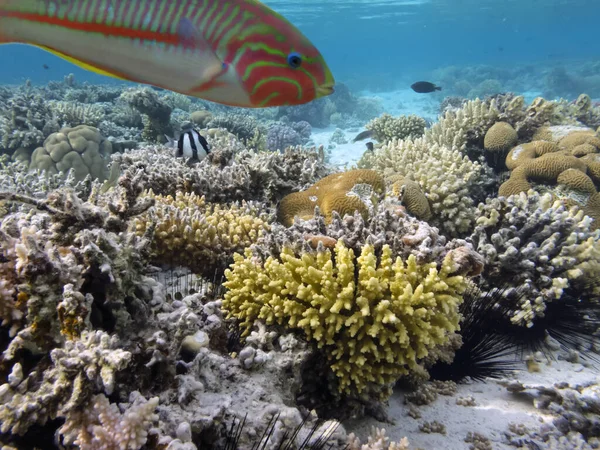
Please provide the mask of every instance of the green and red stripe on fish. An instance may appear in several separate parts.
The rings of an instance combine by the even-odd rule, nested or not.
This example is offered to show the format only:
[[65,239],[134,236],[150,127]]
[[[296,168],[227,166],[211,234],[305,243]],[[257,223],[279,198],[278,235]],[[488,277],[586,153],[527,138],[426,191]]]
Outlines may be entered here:
[[149,84],[228,105],[251,107],[275,106],[305,103],[333,92],[334,79],[321,54],[305,36],[283,17],[256,0],[0,0],[0,41],[24,43],[39,46],[89,70],[132,81]]

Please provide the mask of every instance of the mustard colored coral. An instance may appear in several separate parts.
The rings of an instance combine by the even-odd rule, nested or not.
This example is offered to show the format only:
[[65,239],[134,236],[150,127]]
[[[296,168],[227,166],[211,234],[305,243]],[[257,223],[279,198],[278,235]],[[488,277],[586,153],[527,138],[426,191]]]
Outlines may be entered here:
[[372,245],[365,245],[358,257],[340,241],[335,245],[334,254],[328,249],[297,255],[285,246],[278,258],[270,257],[262,261],[253,256],[250,249],[246,249],[244,256],[236,253],[231,269],[226,270],[226,292],[222,305],[229,317],[239,319],[243,335],[247,337],[256,320],[261,320],[268,324],[277,324],[302,333],[322,349],[338,382],[338,390],[343,393],[360,393],[370,384],[385,386],[396,381],[400,376],[417,367],[418,361],[428,355],[434,347],[447,343],[451,333],[458,329],[459,315],[458,310],[466,284],[465,277],[454,274],[458,267],[449,254],[438,269],[436,263],[419,265],[412,254],[405,262],[399,257],[394,259],[389,245],[383,246],[381,254],[377,256]]
[[369,208],[377,199],[377,195],[384,192],[384,180],[375,170],[359,169],[330,175],[320,180],[312,186],[304,191],[290,194],[281,200],[278,211],[278,221],[287,226],[292,226],[295,217],[306,219],[313,217],[315,207],[318,206],[329,221],[334,210],[342,216],[359,211],[365,218],[368,214]]
[[133,227],[138,235],[143,235],[150,227],[155,226],[153,237],[153,249],[155,257],[167,262],[181,264],[193,270],[197,273],[213,276],[216,270],[224,269],[234,252],[241,251],[258,240],[262,233],[269,229],[266,217],[260,214],[258,210],[245,203],[229,206],[206,203],[203,197],[192,194],[177,193],[176,197],[155,195],[151,191],[144,194],[155,199],[155,206],[147,213],[134,219]]
[[503,152],[508,150],[517,142],[518,136],[516,130],[509,123],[500,121],[496,123],[486,132],[484,140],[484,147],[487,151],[494,152]]

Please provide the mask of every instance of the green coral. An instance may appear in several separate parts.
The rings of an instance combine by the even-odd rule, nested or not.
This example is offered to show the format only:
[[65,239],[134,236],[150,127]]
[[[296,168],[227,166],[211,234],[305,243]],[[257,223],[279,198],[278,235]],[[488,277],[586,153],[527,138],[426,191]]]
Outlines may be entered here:
[[236,253],[231,269],[225,272],[227,280],[224,284],[228,289],[223,301],[223,307],[229,316],[239,319],[244,335],[248,335],[256,320],[262,320],[269,324],[277,324],[303,333],[324,352],[331,369],[338,379],[338,392],[347,394],[360,393],[370,386],[387,387],[401,376],[418,367],[418,362],[437,346],[447,344],[450,334],[458,329],[459,316],[458,307],[462,301],[461,295],[466,287],[465,277],[456,274],[457,265],[449,254],[438,269],[437,263],[418,264],[415,255],[410,255],[406,261],[399,257],[394,260],[390,247],[385,245],[378,256],[370,243],[364,246],[359,257],[339,240],[333,251],[322,249],[297,255],[289,247],[284,247],[278,258],[270,257],[261,261],[248,248],[243,256]]

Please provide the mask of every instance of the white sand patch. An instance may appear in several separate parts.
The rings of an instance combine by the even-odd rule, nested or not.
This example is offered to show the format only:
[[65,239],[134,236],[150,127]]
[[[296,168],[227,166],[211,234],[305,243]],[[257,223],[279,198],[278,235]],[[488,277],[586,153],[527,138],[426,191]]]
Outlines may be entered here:
[[[537,430],[543,422],[551,423],[553,418],[534,408],[531,400],[512,394],[493,380],[486,383],[480,382],[459,385],[457,394],[453,396],[438,396],[437,400],[429,405],[415,407],[423,416],[418,420],[407,415],[409,405],[404,404],[404,393],[398,389],[389,401],[388,415],[396,421],[393,425],[379,422],[373,418],[354,419],[343,423],[347,431],[355,433],[364,440],[373,426],[386,429],[386,435],[392,440],[399,441],[402,437],[407,436],[412,448],[455,450],[466,450],[470,445],[463,441],[469,432],[477,432],[490,439],[495,450],[504,449],[515,449],[505,443],[503,437],[510,423],[522,424],[532,431]],[[518,372],[511,378],[527,384],[546,385],[550,386],[561,381],[565,381],[571,384],[582,383],[596,380],[599,374],[597,370],[564,361],[553,361],[549,364],[543,362],[539,373],[530,373],[525,370]],[[426,421],[437,421],[446,426],[446,435],[421,433],[418,426]],[[476,407],[456,405],[458,397],[475,397]]]
[[352,142],[358,133],[364,131],[364,127],[360,128],[353,128],[346,130],[342,130],[344,137],[347,142],[346,144],[336,144],[332,145],[331,139],[337,127],[331,126],[331,127],[319,129],[313,127],[311,139],[315,146],[323,145],[329,157],[329,162],[342,170],[347,165],[351,165],[356,163],[367,149],[365,144],[373,139],[368,139],[354,143]]

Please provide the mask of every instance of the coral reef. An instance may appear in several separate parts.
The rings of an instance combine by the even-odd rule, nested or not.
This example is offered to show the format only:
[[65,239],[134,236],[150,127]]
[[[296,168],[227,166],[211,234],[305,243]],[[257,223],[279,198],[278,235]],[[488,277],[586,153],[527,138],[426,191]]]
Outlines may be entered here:
[[209,202],[217,202],[251,200],[270,202],[276,202],[289,193],[304,189],[331,172],[324,162],[324,153],[315,149],[289,148],[282,153],[256,152],[247,150],[234,138],[214,138],[207,136],[209,143],[215,150],[204,160],[192,168],[186,165],[184,160],[174,158],[169,150],[162,148],[143,148],[114,156],[124,172],[142,170],[141,183],[145,189],[150,189],[157,194],[174,196],[179,192],[194,193],[204,197]]
[[157,261],[167,262],[173,265],[182,265],[210,278],[217,272],[222,272],[232,259],[233,253],[242,251],[256,241],[269,227],[267,213],[261,213],[259,208],[245,203],[223,207],[217,204],[207,204],[204,198],[191,194],[178,193],[175,198],[169,196],[165,197],[149,192],[144,195],[154,200],[154,207],[146,213],[135,218],[131,226],[139,236],[143,236],[149,229],[153,229],[153,258]]
[[366,124],[366,129],[372,131],[374,138],[383,143],[397,139],[417,138],[423,135],[427,124],[423,118],[415,115],[395,117],[388,114],[384,114]]
[[285,225],[291,225],[296,218],[305,219],[313,216],[315,207],[319,207],[324,212],[326,219],[330,220],[334,211],[343,216],[358,211],[365,217],[377,202],[378,195],[383,193],[384,185],[383,180],[377,172],[366,169],[360,169],[327,176],[316,183],[306,190],[289,194],[281,200],[278,210],[278,220]]
[[509,299],[519,291],[518,301],[512,319],[516,323],[532,326],[537,316],[543,315],[547,302],[560,301],[563,290],[571,284],[583,284],[597,277],[600,269],[600,231],[590,231],[590,220],[582,211],[570,210],[559,201],[554,201],[551,194],[542,195],[532,191],[505,198],[490,199],[485,205],[480,205],[475,230],[468,239],[486,261],[480,284],[487,289],[510,286],[515,289],[506,289],[505,294]]
[[[263,320],[268,324],[284,325],[291,330],[301,331],[323,351],[337,380],[337,391],[360,394],[370,383],[385,388],[418,364],[418,360],[424,358],[434,346],[446,343],[449,335],[458,328],[457,308],[461,301],[460,295],[466,286],[464,276],[456,274],[461,269],[449,253],[438,270],[436,263],[418,264],[413,254],[405,262],[399,256],[394,260],[389,246],[383,245],[379,259],[372,245],[366,244],[358,256],[339,241],[334,248],[334,256],[329,249],[318,249],[316,254],[304,253],[296,255],[292,249],[284,247],[278,258],[269,257],[263,261],[256,261],[248,248],[244,256],[236,255],[231,270],[226,271],[227,281],[223,284],[228,288],[223,301],[223,307],[228,314],[240,320],[243,334],[247,335],[256,320]],[[390,395],[384,390],[381,395]]]
[[63,128],[59,132],[51,134],[43,143],[43,147],[38,147],[32,154],[28,169],[47,172],[51,174],[73,172],[73,176],[77,181],[82,181],[89,175],[94,179],[105,180],[108,175],[108,163],[112,150],[112,144],[101,135],[98,129],[84,125],[80,125],[74,128]]

